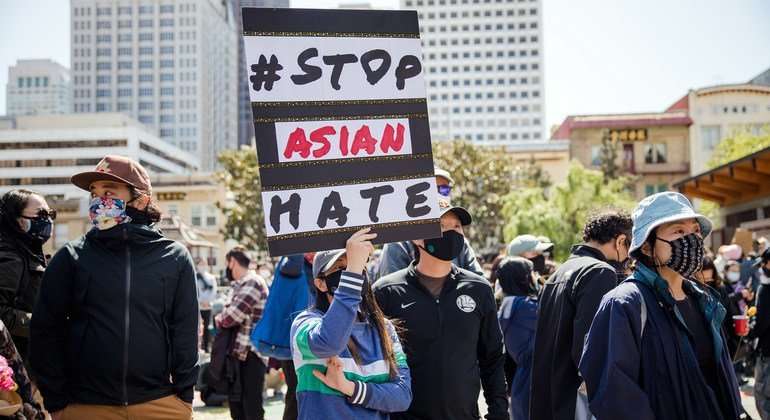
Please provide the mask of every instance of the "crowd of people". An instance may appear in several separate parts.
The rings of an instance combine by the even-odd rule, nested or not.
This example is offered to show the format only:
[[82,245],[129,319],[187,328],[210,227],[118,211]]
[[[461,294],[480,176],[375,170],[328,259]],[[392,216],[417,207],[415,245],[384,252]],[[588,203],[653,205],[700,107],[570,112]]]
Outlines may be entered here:
[[[344,249],[285,256],[275,264],[255,261],[249,249],[237,245],[225,254],[223,280],[212,274],[207,260],[193,257],[182,244],[165,238],[155,225],[162,216],[153,199],[150,178],[140,164],[121,156],[106,156],[93,170],[71,176],[72,183],[92,195],[88,215],[94,227],[48,257],[42,247],[52,234],[56,212],[34,191],[16,188],[0,198],[0,353],[11,367],[22,403],[14,418],[93,419],[191,419],[195,384],[208,377],[213,391],[226,396],[232,419],[262,419],[266,372],[281,371],[286,384],[284,419],[480,419],[479,398],[485,399],[487,419],[748,419],[738,388],[754,376],[756,407],[762,418],[770,418],[770,253],[766,239],[756,239],[749,250],[737,244],[723,245],[713,254],[703,243],[714,227],[710,218],[696,212],[685,196],[674,192],[659,192],[640,201],[631,213],[610,207],[589,214],[581,238],[564,262],[553,261],[554,243],[537,231],[519,235],[486,260],[479,257],[464,234],[474,217],[466,209],[452,204],[452,174],[436,168],[442,236],[375,246],[377,228],[352,231]],[[217,287],[225,283],[233,290],[229,301],[217,308]],[[210,353],[210,360],[200,372],[200,354]]]

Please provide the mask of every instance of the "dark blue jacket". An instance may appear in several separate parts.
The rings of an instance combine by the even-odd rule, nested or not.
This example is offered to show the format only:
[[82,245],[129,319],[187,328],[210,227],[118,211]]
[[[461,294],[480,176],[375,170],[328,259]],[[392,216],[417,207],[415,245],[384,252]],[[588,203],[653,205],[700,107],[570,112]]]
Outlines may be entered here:
[[[696,302],[711,332],[717,366],[719,389],[712,391],[701,374],[694,349],[694,339],[686,327],[665,280],[641,264],[637,264],[636,272],[620,285],[605,295],[588,334],[579,369],[586,384],[591,412],[598,419],[736,419],[743,410],[731,360],[720,329],[725,312],[715,291],[704,292],[691,281],[685,280],[683,286],[685,293]],[[725,401],[727,414],[721,414],[715,392],[720,393]]]
[[498,315],[501,328],[503,332],[505,347],[508,354],[516,365],[515,374],[510,385],[511,394],[510,411],[513,419],[529,419],[529,405],[532,364],[532,354],[534,346],[537,310],[537,300],[533,298],[524,296],[507,296],[503,299]]

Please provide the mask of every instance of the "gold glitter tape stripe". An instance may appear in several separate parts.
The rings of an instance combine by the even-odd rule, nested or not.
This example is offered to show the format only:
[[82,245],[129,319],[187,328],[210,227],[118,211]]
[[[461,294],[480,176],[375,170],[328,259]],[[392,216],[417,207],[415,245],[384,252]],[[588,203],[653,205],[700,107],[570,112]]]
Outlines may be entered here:
[[298,233],[272,236],[267,238],[268,242],[292,239],[322,235],[356,231],[368,227],[370,227],[376,231],[377,228],[402,227],[434,223],[440,223],[440,219],[435,218],[431,219],[427,219],[408,221],[396,222],[373,225],[369,225],[355,226],[317,231],[304,232]]
[[322,106],[358,105],[371,105],[394,104],[404,104],[427,103],[426,98],[403,98],[401,99],[390,99],[368,100],[327,101],[293,101],[260,102],[251,102],[252,108],[281,106],[288,107]]
[[259,123],[288,122],[322,121],[353,120],[384,119],[393,119],[428,118],[428,114],[424,113],[418,113],[416,114],[401,114],[379,115],[344,116],[318,116],[296,117],[284,117],[262,118],[254,118],[252,122]]
[[243,31],[243,36],[252,36],[293,37],[350,37],[373,38],[396,38],[419,39],[419,34],[415,33],[410,33],[406,34],[400,33],[382,33],[344,32],[300,32],[278,31]]
[[412,154],[387,156],[367,157],[342,158],[338,159],[328,159],[311,161],[289,162],[259,164],[258,168],[263,169],[267,169],[287,167],[292,167],[335,164],[341,164],[357,162],[385,161],[390,160],[413,159],[431,158],[432,154],[426,153],[424,154]]
[[348,180],[310,184],[299,184],[283,186],[269,187],[262,186],[261,190],[263,192],[270,192],[305,189],[329,187],[345,185],[353,185],[371,183],[378,183],[413,179],[428,178],[435,178],[435,173],[427,173],[425,174],[419,174],[399,176],[389,177],[372,178],[360,180]]

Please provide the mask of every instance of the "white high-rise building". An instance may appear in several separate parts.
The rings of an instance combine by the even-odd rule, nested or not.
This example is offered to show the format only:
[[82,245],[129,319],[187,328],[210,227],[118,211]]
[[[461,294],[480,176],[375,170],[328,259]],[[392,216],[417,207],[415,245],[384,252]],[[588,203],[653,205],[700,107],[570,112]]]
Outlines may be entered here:
[[18,60],[15,66],[9,67],[9,76],[6,88],[6,112],[8,116],[21,115],[38,115],[65,114],[71,112],[70,73],[67,68],[49,59],[33,59],[31,60]]
[[518,141],[544,140],[544,109],[542,15],[542,0],[401,0],[401,9],[418,11],[431,130],[433,140],[467,139],[479,144],[505,144]]
[[71,48],[74,112],[123,112],[154,128],[163,140],[200,157],[204,171],[216,168],[216,155],[223,150],[237,146],[237,69],[238,35],[234,10],[221,0],[71,0]]

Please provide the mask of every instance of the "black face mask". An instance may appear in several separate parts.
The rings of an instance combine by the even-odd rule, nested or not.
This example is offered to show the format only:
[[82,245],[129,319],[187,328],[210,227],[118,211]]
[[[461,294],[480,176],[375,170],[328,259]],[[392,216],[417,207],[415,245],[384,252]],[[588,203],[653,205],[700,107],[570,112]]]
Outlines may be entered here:
[[664,264],[687,279],[691,279],[696,272],[700,271],[705,254],[703,243],[703,239],[693,233],[691,233],[675,240],[669,241],[659,238],[655,238],[667,243],[671,246],[671,258]]
[[764,274],[766,277],[770,277],[770,267],[762,267],[762,270]]
[[542,275],[546,274],[545,269],[545,256],[541,254],[531,258],[527,258],[533,263],[533,271],[534,271]]
[[51,237],[53,228],[53,221],[49,218],[41,218],[39,217],[29,218],[24,217],[29,221],[29,227],[24,233],[34,242],[41,244],[45,243]]
[[423,240],[425,245],[420,247],[430,255],[442,261],[451,261],[458,257],[462,251],[464,246],[464,236],[461,234],[453,230],[449,230],[443,233],[442,237]]
[[[343,270],[339,270],[324,276],[322,279],[326,282],[327,289],[326,293],[332,297],[340,285],[339,284]],[[362,285],[361,292],[361,297],[365,296],[369,289],[370,285],[368,280],[364,274],[365,278]]]
[[230,281],[234,281],[233,273],[231,268],[227,267],[225,271],[225,277]]

